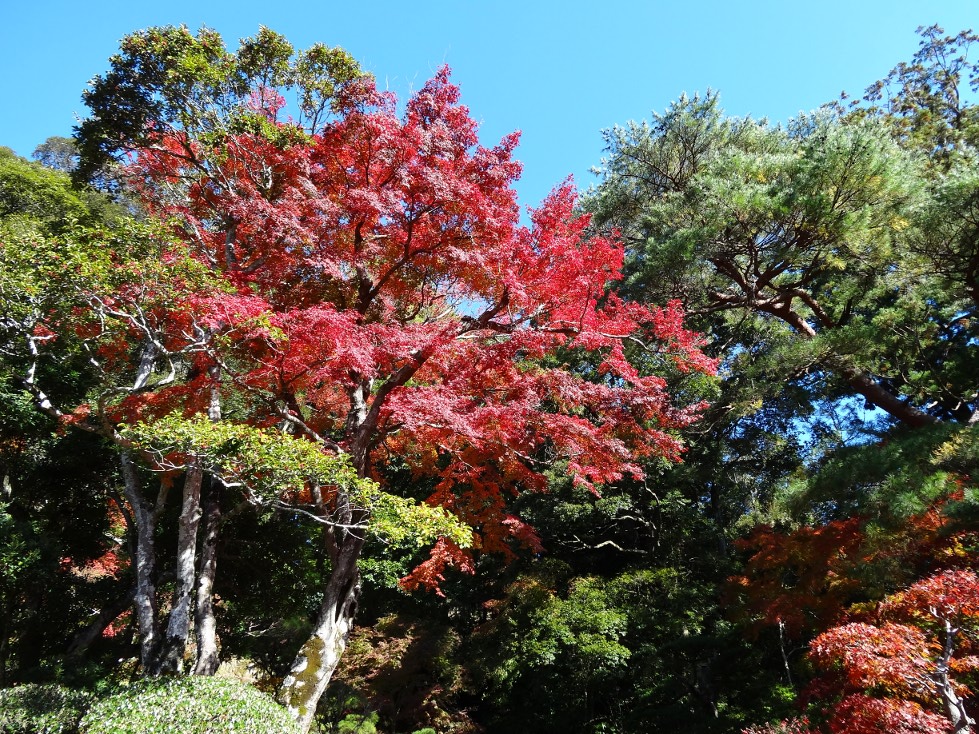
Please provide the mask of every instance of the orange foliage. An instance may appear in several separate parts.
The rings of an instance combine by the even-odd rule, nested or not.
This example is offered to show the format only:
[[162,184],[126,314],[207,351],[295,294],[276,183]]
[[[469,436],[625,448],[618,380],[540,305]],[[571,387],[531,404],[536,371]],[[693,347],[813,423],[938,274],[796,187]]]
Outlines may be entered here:
[[854,576],[855,567],[862,562],[859,552],[864,538],[859,517],[833,522],[819,528],[802,528],[790,534],[779,533],[766,526],[758,529],[748,538],[737,543],[740,549],[751,553],[743,575],[729,579],[727,592],[741,617],[751,621],[756,630],[761,626],[782,624],[790,635],[797,636],[804,632],[823,628],[840,617],[845,606],[859,589],[860,583]]

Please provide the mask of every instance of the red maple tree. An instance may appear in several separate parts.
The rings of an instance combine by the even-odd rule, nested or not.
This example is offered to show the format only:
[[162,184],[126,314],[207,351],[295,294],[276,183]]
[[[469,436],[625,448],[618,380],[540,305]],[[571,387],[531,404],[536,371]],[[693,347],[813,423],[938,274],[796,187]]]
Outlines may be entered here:
[[785,533],[764,525],[755,528],[748,537],[736,541],[737,548],[746,554],[743,572],[728,579],[725,591],[726,601],[734,616],[748,625],[756,633],[766,627],[779,626],[788,638],[796,639],[817,634],[845,618],[851,605],[879,600],[887,589],[903,586],[936,568],[975,563],[975,532],[966,525],[950,522],[949,507],[962,500],[961,489],[932,503],[922,511],[885,525],[860,516],[828,522],[819,526],[802,526]]
[[[476,551],[510,553],[514,544],[538,545],[534,531],[507,510],[510,494],[547,488],[544,470],[561,461],[576,483],[595,488],[629,474],[642,478],[644,459],[679,460],[682,448],[675,432],[695,419],[700,405],[673,406],[663,373],[713,371],[714,363],[699,351],[696,336],[683,328],[679,304],[655,308],[624,302],[607,289],[620,275],[624,249],[615,239],[587,236],[588,218],[575,212],[575,191],[569,182],[558,187],[522,225],[513,185],[521,166],[511,158],[519,136],[512,134],[490,149],[479,145],[476,127],[444,68],[411,99],[400,117],[392,95],[378,92],[366,77],[348,85],[334,103],[335,119],[312,132],[299,130],[281,111],[282,99],[273,90],[257,89],[250,103],[254,129],[197,137],[188,130],[162,124],[140,144],[127,173],[147,210],[170,223],[196,259],[222,278],[223,290],[188,294],[170,316],[150,360],[191,341],[196,346],[188,380],[159,390],[142,390],[116,404],[114,416],[120,420],[151,416],[182,405],[185,412],[203,412],[233,391],[255,426],[279,425],[332,451],[346,452],[360,475],[383,483],[392,456],[435,484],[426,499],[473,527]],[[333,564],[316,624],[283,687],[282,700],[306,726],[345,646],[360,587],[358,564],[369,514],[339,493],[306,508],[327,523],[325,548]],[[470,570],[473,553],[443,538],[403,584],[437,588],[447,565]],[[642,354],[642,373],[629,355]]]
[[854,567],[863,560],[859,551],[864,541],[863,522],[859,517],[840,521],[834,521],[819,527],[801,527],[789,533],[780,533],[768,526],[760,526],[747,538],[737,541],[738,549],[749,554],[743,574],[729,578],[725,592],[729,603],[738,617],[748,622],[756,632],[764,627],[775,625],[788,637],[797,638],[807,632],[824,629],[838,619],[861,583],[854,573]]
[[962,680],[979,669],[976,633],[979,628],[979,577],[970,570],[945,570],[886,598],[877,608],[874,623],[856,621],[838,626],[818,636],[810,645],[810,659],[830,676],[818,689],[825,695],[837,689],[843,700],[831,707],[830,731],[857,734],[874,731],[939,732],[970,732],[974,723],[967,702],[972,693]]

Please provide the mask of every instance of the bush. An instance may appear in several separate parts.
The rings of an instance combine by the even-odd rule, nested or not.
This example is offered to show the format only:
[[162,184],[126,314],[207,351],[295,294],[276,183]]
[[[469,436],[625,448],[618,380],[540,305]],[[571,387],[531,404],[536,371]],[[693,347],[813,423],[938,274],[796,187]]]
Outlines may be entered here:
[[0,690],[0,734],[75,734],[78,730],[79,721],[90,701],[90,694],[56,685],[30,684],[13,688]]
[[226,679],[194,677],[141,681],[95,703],[82,720],[80,731],[84,734],[238,734],[301,734],[300,729],[286,711],[267,696],[249,685]]
[[336,724],[336,729],[337,734],[377,734],[376,724],[379,717],[376,713],[372,713],[365,715],[353,714],[349,714]]

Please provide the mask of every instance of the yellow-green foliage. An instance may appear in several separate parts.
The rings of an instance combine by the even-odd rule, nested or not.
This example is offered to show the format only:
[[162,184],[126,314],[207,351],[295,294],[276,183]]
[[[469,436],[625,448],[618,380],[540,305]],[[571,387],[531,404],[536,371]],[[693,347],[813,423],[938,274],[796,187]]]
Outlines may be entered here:
[[298,734],[299,728],[284,709],[268,697],[249,685],[230,680],[196,677],[144,680],[94,704],[82,720],[80,731],[84,734],[220,734]]
[[255,502],[273,503],[308,486],[335,487],[354,508],[369,513],[368,530],[387,542],[402,545],[426,545],[444,536],[462,547],[470,546],[471,530],[442,508],[419,503],[385,492],[372,480],[359,477],[346,454],[325,452],[315,443],[274,431],[226,421],[211,421],[203,415],[186,418],[172,414],[151,423],[139,423],[124,430],[125,437],[137,447],[159,457],[161,461],[182,465],[195,463],[228,483],[243,486]]
[[28,330],[41,321],[53,331],[67,331],[62,324],[80,327],[86,319],[101,319],[99,332],[106,336],[129,325],[124,317],[106,315],[109,309],[98,305],[111,302],[115,314],[133,311],[135,306],[145,312],[159,307],[173,308],[190,294],[227,288],[179,245],[169,241],[159,227],[128,221],[105,228],[88,228],[69,221],[58,235],[48,235],[39,221],[19,215],[0,221],[0,297],[5,305],[5,315],[24,323]]

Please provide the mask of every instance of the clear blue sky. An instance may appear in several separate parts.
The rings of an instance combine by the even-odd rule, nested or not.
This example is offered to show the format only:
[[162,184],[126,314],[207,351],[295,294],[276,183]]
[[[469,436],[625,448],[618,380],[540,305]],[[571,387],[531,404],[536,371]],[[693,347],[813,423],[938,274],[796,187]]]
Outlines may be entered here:
[[89,78],[103,71],[121,36],[135,29],[164,24],[206,25],[220,31],[231,46],[263,24],[283,34],[299,48],[317,41],[345,47],[388,88],[402,96],[421,85],[441,64],[449,64],[475,119],[482,121],[482,140],[489,145],[514,128],[524,132],[517,156],[526,164],[519,191],[524,204],[535,204],[556,184],[572,173],[582,190],[594,180],[588,171],[602,156],[601,129],[661,110],[681,93],[718,89],[728,113],[783,120],[835,98],[843,89],[856,94],[916,51],[915,27],[939,22],[949,33],[979,25],[979,0],[784,0],[651,0],[647,1],[521,0],[390,1],[276,0],[126,2],[43,0],[3,0],[0,27],[0,71],[4,72],[0,102],[0,143],[26,156],[49,135],[69,135],[76,116],[86,113],[79,97]]

